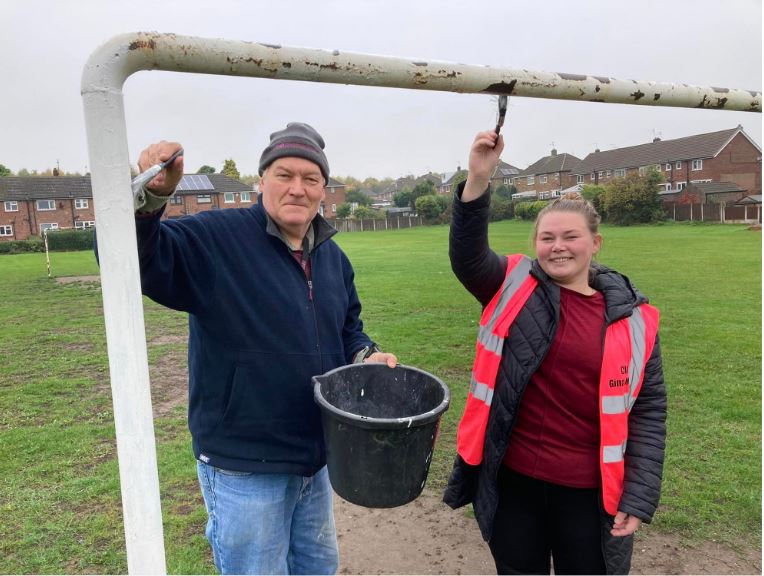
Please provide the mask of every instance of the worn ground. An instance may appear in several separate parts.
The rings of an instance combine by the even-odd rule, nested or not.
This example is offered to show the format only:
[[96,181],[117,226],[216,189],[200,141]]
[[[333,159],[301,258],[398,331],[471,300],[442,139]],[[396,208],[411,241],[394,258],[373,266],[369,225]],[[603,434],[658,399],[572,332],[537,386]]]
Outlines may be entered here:
[[[425,490],[424,494],[408,505],[392,509],[369,509],[353,505],[336,497],[335,504],[337,531],[341,557],[340,574],[495,574],[495,568],[487,544],[482,541],[475,521],[460,511],[453,511],[441,502],[438,495]],[[714,542],[692,545],[682,542],[680,538],[657,532],[645,526],[637,535],[631,574],[762,574],[761,550],[736,551]]]

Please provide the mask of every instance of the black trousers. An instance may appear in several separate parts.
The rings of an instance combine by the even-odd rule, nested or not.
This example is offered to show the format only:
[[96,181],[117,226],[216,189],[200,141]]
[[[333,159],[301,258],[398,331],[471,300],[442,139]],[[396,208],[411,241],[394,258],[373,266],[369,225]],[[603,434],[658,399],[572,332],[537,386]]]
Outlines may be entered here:
[[510,470],[502,466],[498,479],[499,501],[489,545],[499,574],[549,574],[552,560],[555,574],[606,574],[606,568],[603,556],[598,489],[583,489],[566,487],[531,478]]

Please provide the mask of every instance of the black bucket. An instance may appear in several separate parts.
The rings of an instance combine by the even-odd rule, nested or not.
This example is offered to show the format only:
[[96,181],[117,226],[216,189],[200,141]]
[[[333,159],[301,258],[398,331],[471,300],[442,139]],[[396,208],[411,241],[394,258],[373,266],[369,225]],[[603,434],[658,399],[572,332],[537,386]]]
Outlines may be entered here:
[[422,492],[428,473],[440,418],[448,407],[450,399],[449,390],[441,380],[420,369],[399,365],[393,369],[381,363],[365,363],[345,366],[314,377],[314,397],[321,409],[328,470],[333,489],[342,498],[354,504],[375,508],[391,508],[411,502]]

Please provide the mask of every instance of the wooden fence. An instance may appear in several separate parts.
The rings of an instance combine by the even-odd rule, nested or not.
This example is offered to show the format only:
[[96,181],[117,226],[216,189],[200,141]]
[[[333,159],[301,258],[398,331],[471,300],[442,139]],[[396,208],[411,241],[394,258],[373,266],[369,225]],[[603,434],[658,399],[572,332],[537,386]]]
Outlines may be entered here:
[[328,219],[328,222],[340,232],[355,232],[385,230],[391,230],[421,226],[424,224],[421,216],[397,216],[384,219],[368,219],[364,220],[352,219]]
[[667,218],[677,221],[696,221],[730,223],[761,223],[761,205],[750,205],[746,206],[732,205],[727,205],[719,203],[691,204],[668,203],[663,205]]

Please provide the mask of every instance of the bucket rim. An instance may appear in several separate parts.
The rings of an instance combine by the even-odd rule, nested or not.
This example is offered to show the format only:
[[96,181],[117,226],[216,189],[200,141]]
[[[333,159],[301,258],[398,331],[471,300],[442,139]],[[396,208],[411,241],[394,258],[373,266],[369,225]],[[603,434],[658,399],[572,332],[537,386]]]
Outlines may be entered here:
[[[324,397],[321,390],[321,383],[335,373],[343,371],[360,366],[359,364],[350,364],[333,369],[321,375],[313,376],[314,390],[314,399],[324,413],[328,413],[340,420],[358,427],[370,429],[402,429],[423,426],[439,420],[442,415],[448,408],[450,404],[450,391],[446,384],[439,378],[424,370],[399,363],[393,370],[400,368],[408,371],[417,372],[434,380],[439,384],[443,392],[443,398],[437,406],[426,412],[414,416],[398,418],[383,418],[362,416],[341,409],[328,402]],[[384,365],[384,363],[376,362],[370,362],[365,364]]]

